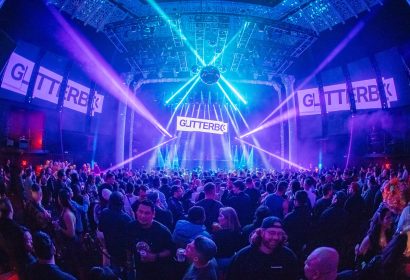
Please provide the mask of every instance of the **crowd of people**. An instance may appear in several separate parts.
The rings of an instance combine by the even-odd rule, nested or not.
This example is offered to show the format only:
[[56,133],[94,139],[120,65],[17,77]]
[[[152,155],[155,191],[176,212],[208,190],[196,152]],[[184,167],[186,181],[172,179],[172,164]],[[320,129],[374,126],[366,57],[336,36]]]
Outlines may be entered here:
[[166,169],[140,170],[119,169],[104,171],[86,164],[80,167],[70,163],[50,160],[40,166],[19,166],[9,161],[0,167],[0,272],[2,279],[36,280],[41,279],[117,279],[132,280],[181,279],[186,280],[311,279],[410,279],[410,203],[409,175],[405,165],[391,166],[374,166],[342,170],[335,168],[316,170],[247,170],[170,170]]

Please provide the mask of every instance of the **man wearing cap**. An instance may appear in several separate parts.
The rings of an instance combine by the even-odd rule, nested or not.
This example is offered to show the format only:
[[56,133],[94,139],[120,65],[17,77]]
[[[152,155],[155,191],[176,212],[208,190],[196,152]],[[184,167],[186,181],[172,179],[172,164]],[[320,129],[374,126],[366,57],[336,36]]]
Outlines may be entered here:
[[272,216],[264,219],[261,227],[255,231],[251,238],[251,244],[238,252],[235,256],[228,270],[227,280],[239,280],[243,279],[262,280],[267,280],[271,279],[280,280],[288,280],[297,279],[297,260],[295,254],[288,248],[284,244],[287,238],[282,226],[282,221],[276,217]]
[[183,278],[183,280],[217,280],[217,265],[214,256],[216,255],[217,249],[216,244],[210,239],[206,237],[202,236],[198,236],[191,242],[186,246],[186,257],[192,264],[188,269],[186,273]]

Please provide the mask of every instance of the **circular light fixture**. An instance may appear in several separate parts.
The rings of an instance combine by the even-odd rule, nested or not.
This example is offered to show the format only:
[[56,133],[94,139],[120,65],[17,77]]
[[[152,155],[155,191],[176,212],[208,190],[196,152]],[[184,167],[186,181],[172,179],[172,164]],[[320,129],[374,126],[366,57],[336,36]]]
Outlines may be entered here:
[[220,77],[220,72],[218,68],[210,65],[210,66],[204,66],[200,72],[200,77],[203,83],[210,85],[217,83]]

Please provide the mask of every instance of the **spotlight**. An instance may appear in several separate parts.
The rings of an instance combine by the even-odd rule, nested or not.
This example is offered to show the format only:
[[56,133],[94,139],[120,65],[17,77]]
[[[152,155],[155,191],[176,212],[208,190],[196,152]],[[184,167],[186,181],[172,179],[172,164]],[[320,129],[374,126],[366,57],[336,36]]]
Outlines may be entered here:
[[196,75],[197,74],[198,74],[201,69],[202,68],[197,65],[193,65],[191,68],[191,72]]
[[214,39],[210,39],[212,40],[208,40],[210,41],[208,42],[210,47],[215,47],[217,45],[217,41]]
[[200,75],[202,82],[208,85],[211,85],[217,83],[220,77],[220,73],[217,67],[209,65],[202,68],[201,72],[200,70]]
[[227,66],[225,65],[221,65],[219,68],[220,73],[225,73],[227,70]]

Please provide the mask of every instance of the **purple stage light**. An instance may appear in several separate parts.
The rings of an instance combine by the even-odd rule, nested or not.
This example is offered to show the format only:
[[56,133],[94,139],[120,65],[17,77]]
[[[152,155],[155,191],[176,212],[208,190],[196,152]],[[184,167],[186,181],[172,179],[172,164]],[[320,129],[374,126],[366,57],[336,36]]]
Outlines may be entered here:
[[104,173],[108,171],[117,169],[132,161],[162,146],[178,138],[176,137],[174,137],[170,139],[157,145],[138,154],[126,160],[111,167],[103,171]]
[[85,73],[98,84],[120,101],[126,104],[147,120],[162,133],[167,135],[168,137],[172,137],[170,133],[160,124],[150,112],[123,83],[122,79],[118,75],[91,44],[70,26],[63,16],[51,6],[49,6],[50,11],[60,26],[61,27],[61,31],[57,39],[59,40],[61,44],[83,68]]
[[243,138],[250,135],[279,123],[283,121],[287,120],[292,117],[296,115],[296,110],[294,109],[292,109],[288,111],[283,115],[281,115],[260,126],[253,130],[248,132],[248,133],[242,135],[238,138]]
[[292,166],[302,170],[307,170],[306,168],[290,161],[266,150],[243,140],[237,137],[235,139],[242,143],[254,148],[268,155],[286,163]]
[[347,169],[349,165],[351,151],[352,145],[353,134],[354,126],[354,115],[351,116],[350,127],[350,133],[349,144],[348,149],[346,162],[345,169]]

